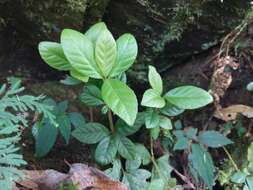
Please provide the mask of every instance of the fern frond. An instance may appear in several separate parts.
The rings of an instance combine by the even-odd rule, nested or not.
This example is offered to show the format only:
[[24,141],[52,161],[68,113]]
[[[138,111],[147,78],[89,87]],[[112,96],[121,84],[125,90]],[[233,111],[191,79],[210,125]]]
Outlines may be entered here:
[[28,122],[26,117],[24,113],[31,111],[39,113],[44,115],[51,123],[56,125],[55,118],[52,112],[53,106],[48,105],[43,102],[45,96],[42,95],[37,97],[29,95],[20,95],[18,94],[24,91],[24,87],[21,86],[21,81],[16,78],[10,78],[8,81],[9,85],[4,84],[0,88],[0,189],[5,186],[5,190],[11,190],[12,186],[12,183],[22,177],[22,174],[17,168],[27,163],[23,160],[23,156],[19,152],[19,148],[15,145],[19,142],[20,138],[19,125],[28,126]]

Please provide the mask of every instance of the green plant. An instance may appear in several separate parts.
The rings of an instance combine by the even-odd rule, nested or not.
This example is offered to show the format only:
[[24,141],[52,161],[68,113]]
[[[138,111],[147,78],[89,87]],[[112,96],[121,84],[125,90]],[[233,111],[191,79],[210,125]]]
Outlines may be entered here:
[[224,178],[224,174],[225,176],[224,183],[227,185],[233,186],[233,189],[238,189],[249,190],[253,189],[253,164],[252,160],[253,156],[253,143],[251,143],[247,150],[247,158],[246,162],[243,163],[242,167],[239,168],[233,160],[231,156],[229,157],[230,159],[233,163],[233,171],[228,173],[226,176],[226,173],[222,173]]
[[[184,110],[200,108],[212,102],[213,100],[209,93],[199,88],[192,86],[183,86],[170,90],[163,95],[163,83],[161,78],[154,67],[150,66],[148,76],[150,84],[152,88],[147,90],[144,94],[141,104],[144,106],[148,107],[145,117],[145,124],[147,129],[150,129],[151,143],[152,148],[152,141],[157,139],[160,135],[160,131],[165,137],[172,129],[173,123],[170,118],[181,114]],[[198,129],[194,128],[189,128],[182,130],[182,124],[177,121],[174,124],[176,128],[173,133],[176,139],[173,149],[174,151],[183,150],[188,152],[188,166],[191,174],[195,179],[196,182],[203,180],[206,185],[211,190],[214,182],[214,165],[211,156],[205,147],[217,148],[233,143],[222,134],[216,131],[204,131],[198,134]],[[164,184],[168,184],[169,177],[164,176],[160,176],[161,179],[165,179]],[[156,166],[154,156],[152,159]],[[192,184],[189,185],[193,188]]]
[[[47,42],[41,42],[39,46],[40,53],[45,62],[56,69],[70,72],[70,76],[62,82],[68,85],[75,85],[84,82],[86,83],[80,96],[80,100],[88,106],[96,107],[100,107],[103,114],[107,114],[108,118],[108,126],[94,121],[92,117],[91,122],[86,123],[75,128],[71,135],[85,144],[97,144],[95,152],[95,158],[98,163],[102,165],[112,165],[104,171],[113,178],[121,180],[129,186],[131,190],[140,190],[145,189],[154,190],[163,190],[176,185],[176,179],[171,177],[172,170],[191,188],[195,188],[192,182],[169,163],[170,157],[166,149],[162,156],[157,157],[154,151],[154,141],[161,137],[165,144],[174,144],[174,135],[177,139],[174,146],[174,151],[183,150],[188,154],[188,169],[195,180],[195,185],[203,181],[208,188],[211,190],[214,182],[214,166],[210,154],[205,147],[218,148],[233,143],[222,134],[216,131],[206,131],[200,132],[196,129],[182,130],[182,125],[178,121],[174,123],[171,117],[178,116],[186,110],[191,110],[200,108],[209,104],[213,101],[212,96],[204,90],[193,86],[181,86],[163,93],[163,82],[159,74],[154,67],[150,66],[148,76],[151,87],[144,94],[141,103],[142,106],[148,107],[146,111],[138,113],[138,106],[136,97],[133,91],[128,87],[125,73],[134,62],[137,55],[137,46],[135,38],[130,34],[123,34],[116,42],[104,23],[99,23],[91,27],[85,34],[69,29],[62,30],[61,39],[61,43]],[[133,142],[132,137],[144,124],[150,133],[149,146],[144,146],[144,144]],[[173,131],[173,124],[177,128]],[[121,162],[123,158],[126,162]],[[151,168],[151,172],[146,169]],[[118,120],[115,115],[119,116]]]
[[19,95],[24,91],[24,87],[21,87],[21,81],[15,78],[11,78],[7,80],[9,85],[3,84],[0,89],[0,153],[0,186],[5,188],[7,190],[12,189],[12,183],[18,179],[22,177],[22,172],[18,171],[18,167],[26,164],[22,156],[19,152],[19,149],[16,145],[20,139],[21,132],[20,128],[28,126],[28,120],[27,116],[28,111],[36,112],[41,113],[53,124],[55,124],[54,117],[51,112],[52,107],[48,105],[41,103],[45,96],[40,96],[36,97],[29,95]]
[[53,106],[53,110],[52,113],[54,114],[55,118],[55,122],[57,123],[58,127],[56,127],[52,124],[48,118],[44,117],[40,120],[35,123],[33,127],[33,134],[35,138],[36,143],[35,144],[35,155],[38,157],[42,157],[46,155],[52,148],[56,141],[58,134],[60,133],[64,140],[67,145],[69,142],[72,129],[71,124],[75,127],[84,126],[85,124],[85,120],[81,114],[77,112],[73,112],[67,113],[68,105],[68,101],[63,101],[57,104],[54,100],[50,99],[46,99],[43,103]]

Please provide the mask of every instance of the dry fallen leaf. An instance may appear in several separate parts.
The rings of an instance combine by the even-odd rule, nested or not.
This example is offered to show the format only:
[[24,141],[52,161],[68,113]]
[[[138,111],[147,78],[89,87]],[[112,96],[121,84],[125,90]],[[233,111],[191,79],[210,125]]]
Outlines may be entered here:
[[95,168],[88,166],[84,164],[71,164],[68,174],[61,173],[55,170],[35,171],[24,171],[25,175],[25,179],[17,183],[13,190],[57,190],[61,184],[65,185],[66,184],[72,183],[77,185],[77,190],[128,190],[127,186],[122,183],[118,181],[113,180],[107,176],[101,171]]
[[222,109],[216,110],[216,112],[214,114],[215,117],[222,120],[227,122],[228,121],[236,120],[238,114],[240,114],[248,118],[253,118],[253,108],[249,106],[238,104],[240,105],[234,105],[224,108],[220,108]]

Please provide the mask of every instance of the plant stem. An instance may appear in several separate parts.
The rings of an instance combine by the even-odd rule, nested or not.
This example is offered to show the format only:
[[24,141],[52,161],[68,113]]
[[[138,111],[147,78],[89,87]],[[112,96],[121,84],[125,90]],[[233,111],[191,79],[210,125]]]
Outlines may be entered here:
[[190,181],[187,177],[180,173],[179,171],[174,168],[173,169],[173,170],[175,173],[177,175],[190,187],[188,188],[195,189],[195,187]]
[[155,158],[153,150],[153,140],[150,132],[150,148],[151,156],[151,160],[158,173],[158,174],[162,180],[163,179],[165,182],[166,180],[166,179],[162,174],[160,170],[158,165],[157,164],[155,160]]
[[110,109],[109,108],[108,114],[109,126],[112,133],[114,133],[114,131],[115,131],[113,122],[112,113]]
[[227,155],[229,159],[234,167],[236,171],[239,171],[239,169],[232,157],[231,155],[225,147],[223,147],[223,149]]

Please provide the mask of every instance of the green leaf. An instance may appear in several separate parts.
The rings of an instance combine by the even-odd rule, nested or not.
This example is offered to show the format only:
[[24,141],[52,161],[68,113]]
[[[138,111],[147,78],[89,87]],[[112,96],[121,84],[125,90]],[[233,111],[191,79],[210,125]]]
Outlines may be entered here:
[[88,76],[92,78],[96,78],[98,79],[102,78],[96,65],[94,58],[94,47],[92,43],[86,36],[81,33],[74,30],[68,29],[64,29],[61,35],[61,42],[63,49],[65,55],[73,68],[85,77]]
[[38,132],[37,130],[35,149],[35,155],[38,157],[42,157],[44,156],[51,150],[55,143],[58,133],[58,129],[54,126],[48,121],[47,120],[44,124],[40,123],[37,126]]
[[112,162],[114,159],[116,155],[118,147],[117,141],[114,136],[111,136],[104,138],[98,145],[95,152],[95,158],[98,163],[104,165],[106,165]]
[[252,190],[253,188],[253,177],[251,176],[250,176],[246,178],[247,184],[247,186],[248,190]]
[[89,106],[99,106],[104,104],[104,102],[103,102],[100,89],[97,86],[93,85],[86,85],[83,89],[83,90],[80,96],[80,100],[84,103]]
[[181,86],[183,87],[178,87],[167,92],[165,96],[165,99],[172,104],[173,104],[182,109],[196,109],[205,106],[213,101],[213,99],[211,95],[206,91],[200,88],[192,86]]
[[253,156],[253,141],[248,148],[247,153],[247,158],[248,162],[249,162],[253,163],[253,158],[252,160]]
[[178,120],[174,122],[174,125],[177,130],[178,128],[178,130],[183,128],[183,124],[182,124],[181,120]]
[[157,91],[158,94],[161,95],[163,90],[163,84],[160,74],[157,72],[155,67],[151,66],[149,66],[149,71],[148,76],[149,82],[152,88],[156,91]]
[[120,119],[116,122],[115,126],[117,131],[117,134],[120,134],[122,136],[127,136],[131,135],[135,133],[144,125],[145,121],[145,114],[143,113],[139,113],[138,112],[137,117],[133,125],[134,126],[130,126],[122,120]]
[[170,130],[173,128],[172,125],[172,123],[170,119],[164,116],[160,116],[159,126],[165,129]]
[[72,77],[72,76],[67,75],[67,77],[59,82],[63,83],[61,84],[70,85],[76,85],[81,84],[81,81],[77,79]]
[[121,161],[119,159],[115,159],[112,164],[113,164],[113,167],[106,170],[105,173],[107,175],[110,177],[115,180],[120,180],[122,173],[121,171],[122,167]]
[[184,150],[189,148],[190,143],[188,139],[184,137],[180,137],[182,138],[179,138],[173,148],[173,150]]
[[125,166],[126,170],[130,171],[138,169],[141,165],[142,161],[140,156],[137,155],[139,154],[135,154],[135,158],[132,160],[133,159],[129,160],[126,160]]
[[70,75],[76,79],[77,79],[83,82],[88,82],[89,78],[89,77],[84,75],[78,71],[74,69],[71,69],[70,71]]
[[58,70],[65,71],[67,71],[71,69],[71,65],[70,64],[66,58],[62,49],[61,44],[53,42],[40,42],[38,48],[39,48],[39,52],[43,60],[50,66]]
[[150,131],[151,136],[153,140],[157,140],[157,139],[159,136],[160,132],[160,128],[158,127],[154,127],[156,128],[151,128]]
[[240,184],[245,183],[247,175],[244,173],[240,171],[239,171],[235,173],[231,176],[231,180],[232,182]]
[[112,35],[109,30],[103,30],[99,36],[96,42],[95,51],[95,59],[98,66],[104,77],[107,77],[111,71],[114,65],[116,60],[117,52],[116,43]]
[[142,169],[136,169],[138,170],[133,170],[125,172],[125,174],[122,181],[128,186],[130,190],[143,190],[147,189],[148,185],[147,181],[146,181],[151,175],[149,171]]
[[104,138],[109,136],[110,132],[109,131],[106,127],[99,123],[88,123],[84,125],[86,126],[77,127],[72,133],[72,136],[76,138],[78,140],[83,143],[90,144],[94,144],[99,142],[104,139]]
[[165,106],[166,107],[164,107],[160,110],[162,114],[166,115],[167,116],[172,117],[177,116],[184,112],[184,109],[179,108],[176,106],[167,102]]
[[132,126],[134,124],[137,114],[138,105],[136,96],[132,90],[125,84],[117,80],[113,79],[106,79],[103,84],[102,89],[102,97],[105,102],[111,110],[127,123],[127,124]]
[[150,109],[146,112],[145,117],[145,122],[146,128],[154,128],[158,126],[159,126],[160,118],[159,114],[154,110]]
[[147,89],[149,90],[146,90],[143,96],[141,103],[142,106],[157,108],[162,108],[164,107],[166,103],[165,101],[156,90],[152,89]]
[[85,123],[85,119],[80,113],[76,112],[73,112],[69,113],[69,115],[70,121],[75,128],[82,127],[84,127],[86,122]]
[[151,156],[149,152],[146,147],[142,144],[136,144],[136,152],[138,153],[135,155],[141,157],[142,163],[144,165],[146,165],[150,163],[151,161]]
[[96,24],[95,24],[88,29],[85,34],[86,37],[95,45],[98,38],[103,31],[107,29],[107,28],[104,22],[100,22]]
[[190,127],[191,128],[187,128],[189,129],[185,132],[186,137],[190,139],[194,139],[195,141],[196,137],[197,134],[198,130],[198,129]]
[[121,36],[120,37],[116,42],[117,44],[117,56],[116,63],[110,75],[112,77],[116,76],[128,70],[134,62],[137,56],[138,49],[136,40],[135,39],[133,35],[129,34],[125,34]]
[[60,132],[64,139],[67,145],[69,142],[71,131],[71,125],[69,117],[64,113],[57,117],[56,121],[59,125],[59,128]]
[[170,165],[169,162],[169,155],[167,154],[163,156],[156,160],[156,161],[158,168],[154,167],[153,166],[152,173],[152,179],[162,179],[165,185],[168,181],[171,177],[171,173],[173,169]]
[[161,179],[154,179],[156,180],[152,180],[148,188],[148,190],[164,190],[165,186],[165,184],[163,180]]
[[221,147],[229,144],[234,143],[226,137],[220,133],[219,132],[210,130],[211,131],[206,131],[199,134],[198,139],[201,143],[213,148]]
[[208,189],[212,190],[213,185],[214,181],[214,170],[215,170],[212,159],[210,155],[201,145],[197,144],[192,144],[192,151],[188,158],[192,166],[197,172],[200,178],[204,181],[208,188]]
[[55,108],[54,111],[56,115],[59,115],[66,112],[68,108],[68,101],[66,100],[64,101],[63,101],[59,103],[58,104]]
[[118,151],[121,156],[126,159],[133,160],[135,158],[136,150],[135,145],[131,140],[124,136],[118,136],[120,135],[116,136],[117,140],[118,147]]

